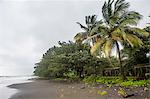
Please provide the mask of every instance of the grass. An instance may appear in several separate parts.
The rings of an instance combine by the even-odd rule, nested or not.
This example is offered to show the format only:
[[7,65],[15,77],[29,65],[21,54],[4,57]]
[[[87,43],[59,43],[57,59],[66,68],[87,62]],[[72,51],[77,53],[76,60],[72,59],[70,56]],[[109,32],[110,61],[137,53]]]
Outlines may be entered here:
[[138,87],[142,86],[146,86],[150,85],[150,80],[142,80],[136,81],[128,80],[130,81],[126,81],[119,84],[122,86],[126,86],[124,87],[131,86]]
[[127,81],[123,81],[118,77],[103,77],[99,76],[95,77],[94,76],[90,76],[83,79],[85,80],[82,80],[86,83],[91,84],[98,84],[96,83],[100,84],[104,84],[111,87],[112,86],[117,85],[126,87],[133,86],[135,87],[146,86],[150,85],[150,80],[137,80],[139,81],[133,79],[135,78],[132,77],[128,77],[128,80]]

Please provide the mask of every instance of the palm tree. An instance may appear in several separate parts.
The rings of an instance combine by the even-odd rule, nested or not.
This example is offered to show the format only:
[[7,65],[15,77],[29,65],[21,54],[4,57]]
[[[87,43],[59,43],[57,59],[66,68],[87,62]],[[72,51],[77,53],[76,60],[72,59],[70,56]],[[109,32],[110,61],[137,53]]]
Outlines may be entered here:
[[101,38],[95,44],[91,50],[94,50],[92,51],[93,53],[97,50],[96,49],[102,48],[102,50],[109,59],[111,52],[111,51],[113,47],[116,47],[116,51],[117,50],[120,67],[120,72],[123,80],[127,79],[126,78],[125,72],[123,67],[122,62],[120,48],[119,42],[120,44],[127,43],[132,47],[137,47],[142,46],[143,42],[141,40],[137,35],[148,36],[148,32],[147,34],[144,30],[138,28],[132,27],[130,26],[137,25],[138,21],[142,18],[142,14],[141,16],[138,12],[133,11],[129,11],[128,9],[130,5],[127,1],[126,3],[125,0],[118,0],[116,1],[112,0],[108,0],[108,2],[105,2],[102,8],[103,18],[103,24],[99,25],[99,30],[98,28],[97,34],[98,32]]
[[[97,34],[94,34],[97,36],[98,33],[98,39],[94,45],[91,49],[91,53],[94,54],[97,50],[101,49],[109,59],[111,52],[112,48],[116,47],[116,48],[118,55],[118,59],[120,66],[120,72],[123,80],[127,79],[126,78],[125,72],[122,63],[121,54],[120,50],[120,46],[119,44],[127,43],[132,47],[137,47],[142,46],[143,42],[142,41],[137,35],[144,36],[148,36],[148,32],[147,34],[144,30],[138,28],[132,27],[130,26],[137,25],[138,21],[143,17],[137,12],[133,11],[129,11],[128,9],[130,5],[129,3],[124,0],[118,0],[116,1],[112,0],[108,0],[108,2],[105,2],[102,8],[103,20],[103,24],[101,23],[94,27],[97,29],[95,29]],[[97,27],[98,25],[98,29]]]
[[[96,32],[92,32],[97,25],[101,23],[101,21],[97,21],[97,16],[96,15],[92,15],[90,16],[86,16],[85,18],[85,22],[86,26],[85,26],[78,22],[76,23],[80,25],[81,29],[83,29],[84,32],[77,33],[74,38],[77,43],[82,43],[84,40],[93,35],[97,33]],[[97,38],[92,38],[92,42],[94,43],[96,39]]]

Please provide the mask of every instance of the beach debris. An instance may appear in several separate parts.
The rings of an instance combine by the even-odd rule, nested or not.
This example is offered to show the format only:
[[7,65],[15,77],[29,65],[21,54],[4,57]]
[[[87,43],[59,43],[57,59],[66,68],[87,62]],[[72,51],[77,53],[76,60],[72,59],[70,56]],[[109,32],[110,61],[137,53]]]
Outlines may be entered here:
[[118,91],[118,94],[123,97],[126,98],[128,96],[126,92],[123,88],[120,87]]
[[131,94],[127,94],[127,93],[124,89],[120,87],[118,91],[118,94],[123,97],[126,98],[130,97],[136,95],[132,93]]
[[144,91],[148,91],[150,89],[146,87],[145,86]]
[[134,95],[138,95],[141,94],[137,91],[135,91]]
[[124,88],[128,91],[132,90],[129,88],[128,88]]
[[85,89],[85,86],[81,86],[80,89]]
[[100,85],[98,88],[100,89],[104,87]]
[[117,91],[116,87],[114,90],[115,91]]
[[102,96],[107,95],[109,93],[106,91],[102,91],[100,90],[96,93]]
[[106,92],[108,91],[103,91],[102,93],[101,91],[101,96],[109,94]]

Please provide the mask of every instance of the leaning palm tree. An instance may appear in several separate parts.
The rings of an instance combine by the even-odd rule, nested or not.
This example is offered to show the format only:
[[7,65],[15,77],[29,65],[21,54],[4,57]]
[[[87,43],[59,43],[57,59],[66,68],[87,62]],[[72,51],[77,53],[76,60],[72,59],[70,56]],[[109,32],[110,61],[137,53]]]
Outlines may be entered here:
[[[102,21],[97,21],[97,16],[95,15],[91,15],[93,16],[86,16],[85,18],[85,22],[86,26],[85,26],[78,22],[76,23],[80,25],[81,29],[83,29],[83,32],[77,33],[74,38],[77,43],[82,43],[84,40],[93,35],[97,33],[93,32],[92,33],[93,29]],[[96,38],[92,38],[92,39],[93,44]]]
[[[137,25],[138,21],[143,17],[137,12],[133,11],[129,11],[128,9],[130,5],[129,3],[124,0],[118,0],[116,1],[112,0],[108,0],[108,2],[105,2],[102,8],[103,19],[103,23],[99,24],[95,27],[96,29],[93,28],[97,34],[94,35],[99,36],[98,39],[94,45],[91,49],[91,54],[94,54],[97,50],[101,49],[109,60],[109,56],[110,58],[112,48],[116,47],[116,48],[118,55],[118,59],[120,66],[120,72],[123,80],[127,79],[126,78],[125,71],[123,67],[122,62],[120,48],[120,44],[126,43],[130,45],[132,47],[137,47],[142,46],[143,42],[142,41],[138,36],[146,36],[149,34],[144,31],[144,30],[134,27],[133,26],[133,25]],[[89,33],[92,34],[94,33]],[[97,27],[98,25],[98,29]]]

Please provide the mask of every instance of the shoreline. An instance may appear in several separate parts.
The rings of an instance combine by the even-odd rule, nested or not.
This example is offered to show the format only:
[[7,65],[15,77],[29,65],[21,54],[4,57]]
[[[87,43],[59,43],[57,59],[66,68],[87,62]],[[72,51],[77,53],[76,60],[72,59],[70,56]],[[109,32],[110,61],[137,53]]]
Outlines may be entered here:
[[[46,80],[35,80],[32,82],[17,84],[13,84],[8,86],[9,88],[18,89],[19,91],[19,92],[13,95],[10,99],[99,99],[99,95],[96,95],[97,92],[96,89],[92,88],[93,89],[89,88],[81,88],[85,85],[78,83],[74,83],[58,82]],[[90,90],[92,90],[92,92],[91,92]],[[89,90],[90,91],[90,95],[89,92]]]
[[[118,95],[116,91],[113,89],[117,89],[119,87],[115,87],[109,88],[103,86],[103,85],[96,87],[88,87],[83,84],[79,83],[69,83],[56,81],[44,80],[35,80],[32,82],[17,84],[13,84],[7,87],[17,89],[19,90],[19,92],[15,94],[10,98],[8,99],[124,99],[123,97]],[[136,95],[125,99],[149,99],[150,97],[149,92],[150,94],[150,86],[149,88],[148,86],[149,90],[143,93],[141,91],[143,90],[143,87],[139,87],[141,88],[134,89],[136,93]],[[99,94],[98,93],[99,90],[106,90],[108,93],[108,95],[105,95],[103,96]],[[137,94],[141,92],[142,94]],[[131,90],[129,92],[133,93],[131,91]]]
[[35,77],[33,76],[1,76],[0,79],[0,99],[9,99],[10,97],[18,92],[17,88],[13,88],[13,89],[8,87],[8,86],[13,84],[17,84],[20,83],[18,84],[29,82],[31,82],[31,80],[27,80]]

